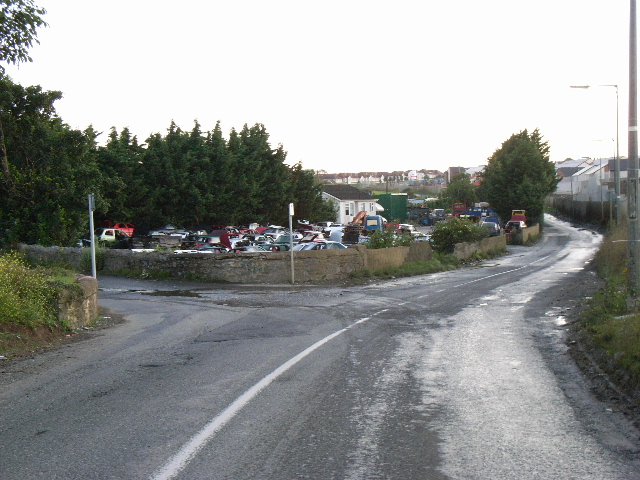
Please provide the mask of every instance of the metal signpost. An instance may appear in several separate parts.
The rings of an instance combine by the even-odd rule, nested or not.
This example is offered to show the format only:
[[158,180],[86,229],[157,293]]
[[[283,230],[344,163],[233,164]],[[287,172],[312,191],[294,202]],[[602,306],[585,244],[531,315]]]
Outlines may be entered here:
[[95,199],[94,194],[88,194],[89,220],[90,235],[91,247],[91,254],[92,276],[97,279],[96,263],[95,240],[94,224],[94,220],[93,213],[95,209]]
[[636,19],[636,0],[630,0],[629,63],[629,91],[628,160],[629,164],[628,171],[628,225],[629,229],[628,238],[628,244],[629,262],[628,266],[629,284],[631,295],[637,304],[640,287],[640,247],[638,227],[638,147],[637,142],[638,138],[637,111],[637,42]]
[[294,211],[294,204],[289,202],[289,228],[290,236],[289,234],[290,242],[290,252],[291,274],[291,283],[294,284],[295,282],[294,263],[293,240],[293,229],[292,227]]

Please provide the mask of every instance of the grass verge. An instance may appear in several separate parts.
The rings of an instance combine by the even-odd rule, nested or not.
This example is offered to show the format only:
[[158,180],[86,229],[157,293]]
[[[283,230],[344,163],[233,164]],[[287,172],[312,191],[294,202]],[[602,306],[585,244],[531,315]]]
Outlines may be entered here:
[[464,261],[460,260],[452,254],[446,254],[434,252],[432,258],[426,261],[414,262],[406,263],[398,267],[389,267],[382,269],[373,271],[365,269],[354,272],[349,276],[354,280],[377,279],[388,279],[422,275],[452,270],[485,260],[497,257],[504,254],[504,249],[500,249],[483,253],[477,252],[470,258]]
[[602,367],[615,378],[620,379],[624,378],[624,388],[636,391],[640,390],[640,313],[629,309],[629,291],[627,285],[627,228],[619,228],[608,232],[595,258],[595,266],[599,275],[606,284],[589,302],[587,307],[580,315],[578,326],[588,335],[590,343],[596,348],[604,352],[606,362]]
[[31,351],[42,345],[46,346],[69,331],[68,327],[58,319],[58,296],[60,289],[74,285],[76,281],[76,274],[60,266],[30,266],[22,255],[15,252],[0,253],[0,355],[7,358]]

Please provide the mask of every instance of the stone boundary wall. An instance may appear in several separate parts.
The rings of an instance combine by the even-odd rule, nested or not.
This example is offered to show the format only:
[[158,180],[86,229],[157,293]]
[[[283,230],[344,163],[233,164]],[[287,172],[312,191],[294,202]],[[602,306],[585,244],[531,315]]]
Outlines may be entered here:
[[471,257],[475,252],[487,253],[493,251],[502,250],[506,249],[506,235],[502,235],[486,238],[478,242],[468,243],[459,243],[454,246],[454,254],[458,259],[463,260]]
[[523,244],[527,242],[530,238],[534,236],[539,235],[540,231],[540,225],[538,224],[533,226],[520,229],[514,233],[510,234],[512,238],[517,242],[515,243]]
[[59,292],[58,299],[58,319],[64,324],[73,329],[79,328],[90,324],[97,318],[98,312],[98,282],[95,278],[86,276],[78,279],[79,285],[74,285],[64,288]]
[[26,255],[29,260],[35,263],[43,263],[66,264],[78,270],[76,271],[82,271],[82,253],[84,249],[89,253],[88,249],[76,247],[44,247],[37,245],[30,245],[20,244],[18,250]]
[[391,267],[399,267],[404,264],[409,251],[410,247],[392,247],[390,248],[365,250],[364,259],[364,268],[370,271],[380,270]]
[[[115,272],[122,274],[130,271],[132,275],[161,274],[174,278],[215,282],[281,284],[291,282],[290,252],[240,253],[218,254],[179,254],[163,252],[136,252],[129,250],[106,249],[99,254],[101,266],[97,274]],[[321,283],[347,279],[351,273],[364,269],[375,271],[390,267],[398,267],[407,262],[427,261],[434,255],[429,242],[414,242],[411,246],[369,250],[363,245],[355,245],[345,249],[294,252],[295,283]],[[79,270],[83,269],[82,248],[43,247],[34,245],[21,245],[20,249],[33,262],[58,262],[65,263]],[[504,236],[489,238],[477,243],[456,245],[456,256],[461,259],[468,258],[476,252],[497,250],[506,248],[506,240]]]
[[[196,254],[184,253],[180,254],[159,252],[134,252],[127,250],[113,250],[106,253],[103,272],[124,272],[129,271],[139,274],[159,272],[166,272],[170,277],[213,282],[246,283],[263,283],[272,284],[289,283],[291,279],[290,252],[241,253],[233,254]],[[345,278],[352,272],[364,268],[363,255],[356,249],[348,249],[339,250],[326,250],[294,252],[294,268],[296,282],[304,283],[323,282]]]
[[532,236],[536,236],[540,234],[540,225],[538,224],[533,226],[522,229],[522,233],[523,237],[522,239],[523,243],[526,243]]
[[426,261],[432,258],[433,252],[431,245],[428,241],[412,242],[404,262],[411,262]]

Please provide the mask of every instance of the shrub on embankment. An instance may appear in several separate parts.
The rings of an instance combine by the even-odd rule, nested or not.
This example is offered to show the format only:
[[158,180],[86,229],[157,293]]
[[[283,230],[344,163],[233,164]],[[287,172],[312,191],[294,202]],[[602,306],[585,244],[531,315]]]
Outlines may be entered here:
[[589,333],[593,344],[606,353],[607,363],[616,370],[608,372],[628,387],[637,391],[640,387],[640,313],[629,308],[629,291],[627,285],[627,227],[618,227],[608,232],[595,258],[595,265],[598,273],[606,284],[590,301],[587,309],[582,312],[580,326]]
[[62,298],[69,304],[69,297],[83,297],[83,289],[76,281],[75,274],[60,268],[30,267],[23,255],[14,252],[0,253],[0,354],[5,357],[28,352],[47,343],[49,339],[58,338],[61,332],[69,331],[68,318],[61,315]]
[[29,267],[23,257],[15,253],[6,253],[0,256],[0,325],[12,323],[29,327],[46,326],[56,326],[56,291],[50,283],[47,275],[40,269],[33,269]]
[[435,251],[441,253],[450,254],[454,252],[456,244],[472,242],[477,242],[489,236],[488,232],[477,224],[465,219],[451,218],[444,222],[437,223],[433,229],[431,235],[431,243]]

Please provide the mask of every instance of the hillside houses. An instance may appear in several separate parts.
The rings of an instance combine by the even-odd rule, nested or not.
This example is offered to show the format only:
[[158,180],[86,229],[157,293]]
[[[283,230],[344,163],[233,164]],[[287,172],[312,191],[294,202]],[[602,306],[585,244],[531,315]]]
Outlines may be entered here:
[[[582,158],[577,160],[569,159],[555,164],[557,176],[560,178],[554,198],[571,202],[572,208],[579,202],[597,205],[600,210],[612,210],[618,208],[622,215],[626,207],[628,162],[626,158],[620,158],[620,175],[619,182],[620,194],[616,203],[615,188],[615,158],[596,159]],[[462,173],[469,175],[471,184],[477,185],[481,184],[484,166],[470,167],[450,167],[444,173],[436,170],[418,170],[383,172],[364,172],[329,174],[323,172],[316,175],[323,183],[330,185],[345,185],[370,188],[374,190],[383,190],[383,186],[398,188],[419,185],[429,185],[444,188],[455,175]],[[377,199],[359,199],[361,208],[366,201],[367,210],[372,213],[377,206]],[[352,213],[346,203],[340,209],[347,216]],[[355,209],[356,200],[348,199]]]
[[357,172],[333,173],[317,172],[316,177],[324,183],[340,185],[351,185],[368,186],[392,184],[414,184],[445,185],[445,174],[437,170],[409,170],[407,171],[377,172]]

